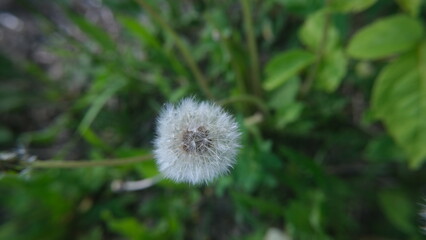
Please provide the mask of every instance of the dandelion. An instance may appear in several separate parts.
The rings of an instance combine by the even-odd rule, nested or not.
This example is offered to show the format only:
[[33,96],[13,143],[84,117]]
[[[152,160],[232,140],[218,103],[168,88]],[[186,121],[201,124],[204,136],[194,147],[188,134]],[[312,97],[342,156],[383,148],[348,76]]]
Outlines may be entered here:
[[228,172],[234,164],[237,153],[240,146],[239,142],[240,134],[237,123],[232,116],[227,113],[220,107],[212,103],[206,102],[198,102],[191,98],[186,98],[176,106],[169,104],[164,107],[158,118],[157,127],[157,136],[154,142],[155,146],[154,154],[160,171],[164,176],[177,182],[186,182],[194,184],[210,182],[217,177]]

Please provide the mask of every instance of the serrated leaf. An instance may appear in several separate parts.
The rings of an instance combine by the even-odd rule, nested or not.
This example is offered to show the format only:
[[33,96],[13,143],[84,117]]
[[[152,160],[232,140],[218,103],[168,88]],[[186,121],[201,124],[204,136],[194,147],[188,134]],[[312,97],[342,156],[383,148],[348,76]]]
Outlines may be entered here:
[[426,65],[426,43],[416,52],[410,53],[387,65],[382,71],[377,79],[373,89],[372,104],[373,115],[384,122],[388,130],[395,140],[402,148],[409,157],[409,164],[413,167],[417,167],[423,162],[426,157],[426,76],[424,68]]
[[353,12],[359,12],[365,10],[370,7],[378,1],[376,0],[331,0],[329,6],[330,4],[331,9],[335,11],[344,13]]
[[326,54],[320,66],[315,84],[317,88],[318,88],[327,92],[332,92],[336,90],[340,84],[342,80],[346,74],[347,68],[347,59],[342,50],[338,49],[330,52]]
[[323,40],[324,30],[326,26],[326,14],[330,14],[325,10],[321,10],[309,16],[301,28],[299,32],[299,39],[309,48],[314,51],[316,51],[320,48],[324,48],[323,51],[327,52],[337,46],[339,40],[339,36],[337,30],[331,22],[328,24],[327,31],[325,46],[321,46]]
[[267,64],[265,70],[267,77],[263,85],[264,89],[269,91],[275,89],[296,75],[307,66],[315,60],[315,56],[310,52],[299,49],[294,49],[280,54],[271,59]]
[[399,15],[381,19],[365,27],[358,32],[356,34],[350,41],[347,51],[350,56],[360,59],[377,59],[404,52],[413,48],[421,39],[423,31],[421,23],[415,19],[405,15]]

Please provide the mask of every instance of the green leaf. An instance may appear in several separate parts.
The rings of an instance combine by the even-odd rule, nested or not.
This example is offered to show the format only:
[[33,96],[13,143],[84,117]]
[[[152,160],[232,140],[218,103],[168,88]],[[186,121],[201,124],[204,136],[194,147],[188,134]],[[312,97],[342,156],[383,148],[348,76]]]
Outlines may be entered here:
[[304,107],[302,103],[297,101],[296,98],[300,88],[300,78],[294,77],[278,88],[270,93],[270,98],[268,101],[268,105],[270,108],[275,110],[274,119],[277,128],[280,129],[284,127],[288,124],[298,119]]
[[246,205],[254,207],[257,211],[268,214],[268,216],[283,216],[284,212],[283,206],[281,206],[279,202],[274,201],[273,199],[269,199],[267,200],[251,196],[250,194],[244,194],[237,191],[230,191],[231,195],[234,200],[240,205]]
[[104,30],[90,22],[83,17],[72,14],[69,14],[70,19],[88,36],[92,39],[98,44],[105,50],[116,50],[116,44],[112,39]]
[[322,0],[277,0],[276,2],[281,4],[292,13],[294,13],[306,15],[324,7],[324,1]]
[[6,127],[0,125],[0,144],[3,144],[13,140],[13,132],[7,127]]
[[409,200],[407,196],[400,190],[396,189],[391,190],[385,190],[381,191],[378,195],[378,199],[381,207],[388,220],[397,228],[401,231],[407,233],[411,233],[415,231],[415,227],[416,225],[413,221],[414,212],[413,202]]
[[316,87],[327,92],[334,92],[338,87],[346,74],[347,68],[347,59],[342,50],[340,49],[336,49],[326,54],[320,66],[315,84],[316,84]]
[[80,132],[83,132],[90,127],[90,126],[103,107],[107,102],[110,99],[114,96],[114,94],[124,86],[124,82],[120,81],[115,81],[110,84],[106,89],[95,98],[91,105],[89,109],[86,113],[78,128]]
[[135,19],[130,17],[124,16],[117,16],[118,19],[123,26],[140,41],[145,48],[146,51],[150,50],[155,52],[159,54],[160,58],[159,60],[164,64],[171,67],[176,73],[183,75],[188,75],[187,71],[185,68],[175,55],[165,49],[155,35],[149,31],[149,29],[141,23]]
[[[153,177],[158,175],[159,173],[155,161],[146,161],[133,165],[129,165],[128,167],[140,173],[140,176],[147,177]],[[123,158],[130,157],[134,157],[149,154],[150,152],[149,150],[141,148],[131,148],[123,147],[115,150],[117,157]]]
[[117,233],[118,233],[127,239],[135,240],[142,239],[151,239],[151,236],[147,233],[149,232],[145,226],[140,222],[136,219],[132,217],[128,217],[119,219],[115,219],[109,211],[106,211],[102,213],[102,218],[105,219],[107,224],[108,228]]
[[376,0],[331,0],[329,6],[330,4],[330,8],[334,11],[345,13],[352,12],[360,12],[370,7],[378,1]]
[[[426,41],[424,41],[420,46],[418,50],[418,64],[417,66],[420,73],[421,83],[421,85],[422,89],[426,91],[426,67],[425,69],[426,63]],[[424,94],[423,97],[425,97]],[[424,98],[423,99],[424,101]]]
[[294,77],[289,80],[284,84],[272,92],[271,93],[269,99],[267,103],[269,107],[276,110],[279,109],[284,108],[289,105],[295,102],[298,93],[300,88],[300,80],[298,77]]
[[267,78],[263,85],[264,89],[269,91],[275,89],[296,75],[307,66],[315,60],[315,56],[310,52],[298,49],[294,49],[280,54],[271,59],[267,64],[265,70]]
[[88,128],[81,132],[80,133],[81,135],[86,141],[94,146],[95,146],[102,149],[111,151],[111,150],[110,146],[103,141],[99,136],[94,133],[92,129]]
[[[106,71],[101,74],[96,78],[95,82],[92,86],[91,90],[95,92],[90,102],[90,106],[80,123],[78,127],[78,131],[84,139],[93,145],[106,149],[108,148],[108,145],[100,138],[97,135],[91,128],[92,124],[105,105],[118,91],[124,87],[126,83],[124,79],[118,75],[113,75],[113,73]],[[104,75],[108,73],[112,75]]]
[[298,102],[294,102],[282,108],[277,111],[276,125],[277,129],[281,129],[285,127],[287,125],[297,120],[300,116],[304,107],[303,103]]
[[386,57],[394,54],[401,53],[413,48],[420,40],[423,32],[421,23],[416,19],[403,15],[398,15],[379,20],[361,29],[350,41],[347,51],[350,56],[360,59],[376,59]]
[[404,155],[401,149],[397,147],[395,141],[388,135],[383,135],[369,141],[368,145],[366,147],[364,154],[366,159],[371,162],[376,162],[387,163],[392,161],[396,161],[404,159]]
[[325,45],[321,46],[323,39],[324,32],[326,25],[326,14],[330,14],[326,11],[322,10],[310,15],[301,28],[299,32],[299,37],[302,42],[309,48],[314,51],[318,51],[319,48],[325,48],[321,50],[326,52],[337,46],[339,40],[339,36],[337,30],[332,23],[330,19],[327,29],[327,33]]
[[41,130],[25,133],[21,135],[21,138],[24,142],[34,144],[51,144],[62,131],[66,129],[67,125],[69,122],[69,115],[65,114],[55,119],[55,120],[52,124]]
[[396,0],[396,1],[403,10],[409,14],[414,17],[418,16],[421,6],[424,2],[423,0]]
[[325,218],[324,209],[325,195],[321,190],[306,189],[301,196],[297,199],[291,201],[285,208],[286,228],[290,235],[291,235],[297,239],[331,239],[325,234],[324,227],[325,223],[324,218]]
[[123,16],[119,16],[118,19],[123,26],[130,32],[134,35],[142,42],[146,44],[147,46],[155,48],[161,51],[162,47],[161,44],[153,34],[151,34],[149,30],[134,18]]
[[7,84],[2,78],[2,85],[0,88],[0,112],[1,114],[5,113],[25,107],[27,102],[34,101],[33,97],[28,96],[29,94],[25,92],[27,91],[24,86],[20,86],[23,84],[14,83],[16,84]]
[[417,52],[410,53],[387,65],[380,74],[373,88],[372,103],[372,109],[374,116],[378,119],[383,120],[388,130],[395,140],[403,149],[408,156],[411,167],[418,167],[424,160],[426,156],[426,91],[426,74],[424,68],[426,65],[426,43],[424,43]]

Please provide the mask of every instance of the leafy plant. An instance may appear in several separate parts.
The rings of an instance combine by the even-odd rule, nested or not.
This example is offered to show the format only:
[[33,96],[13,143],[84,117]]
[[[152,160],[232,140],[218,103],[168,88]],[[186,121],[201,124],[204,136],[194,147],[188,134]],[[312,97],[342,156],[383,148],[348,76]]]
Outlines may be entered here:
[[[29,24],[19,13],[31,19],[34,32],[38,33],[29,50],[33,59],[11,47],[1,47],[0,68],[0,146],[7,151],[0,154],[0,239],[263,239],[272,228],[293,239],[422,239],[416,217],[424,193],[426,149],[426,53],[424,0],[347,0],[183,1],[163,0],[87,1],[60,1],[53,3],[22,0],[11,3],[7,11]],[[192,186],[159,179],[157,167],[151,155],[156,118],[164,102],[175,103],[188,96],[215,102],[234,114],[242,130],[242,147],[234,169],[209,185]]]

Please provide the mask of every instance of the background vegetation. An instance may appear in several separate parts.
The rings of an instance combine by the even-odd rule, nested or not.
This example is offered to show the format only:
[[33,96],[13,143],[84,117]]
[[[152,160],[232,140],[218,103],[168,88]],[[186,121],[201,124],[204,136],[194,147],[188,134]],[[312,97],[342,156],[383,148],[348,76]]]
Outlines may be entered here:
[[[425,5],[423,0],[242,0],[238,1],[110,0],[40,1],[0,1],[0,147],[4,150],[0,157],[0,239],[271,239],[274,234],[291,239],[421,239],[422,209],[426,178],[426,73]],[[162,105],[191,95],[220,103],[237,117],[243,131],[243,147],[236,166],[230,174],[206,186],[190,186],[159,179],[154,160],[120,166],[67,169],[26,168],[29,160],[38,159],[101,161],[107,159],[146,156],[151,152],[156,117]],[[120,181],[135,181],[145,179],[138,191],[117,191]]]

